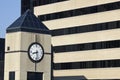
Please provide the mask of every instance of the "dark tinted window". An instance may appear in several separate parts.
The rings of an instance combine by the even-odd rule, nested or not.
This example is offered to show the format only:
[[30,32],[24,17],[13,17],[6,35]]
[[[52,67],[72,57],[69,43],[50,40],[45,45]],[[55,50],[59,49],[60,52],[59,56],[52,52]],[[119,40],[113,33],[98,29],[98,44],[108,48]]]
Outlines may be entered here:
[[15,80],[15,72],[9,72],[9,80]]
[[0,38],[0,80],[4,80],[4,60],[5,50],[4,52],[5,48],[5,39]]
[[30,0],[21,0],[21,14],[22,14],[28,9],[30,9]]
[[2,60],[3,61],[4,60],[5,48],[5,39],[0,39],[0,62]]
[[4,61],[0,61],[0,80],[4,80]]
[[38,16],[40,20],[44,21],[57,19],[69,17],[82,15],[94,13],[107,11],[111,10],[120,9],[120,1],[118,2],[117,2],[105,4],[94,6],[83,8],[82,8],[71,10],[60,12],[49,14],[42,15]]
[[78,51],[83,51],[90,50],[103,49],[116,48],[120,47],[120,40],[115,40],[111,41],[107,41],[99,42],[88,43],[78,44],[66,45],[58,46],[54,46],[54,52],[56,53],[65,52]]
[[88,79],[84,76],[62,76],[58,77],[54,77],[54,80],[86,80]]
[[56,36],[65,35],[72,34],[81,33],[90,32],[97,31],[106,30],[113,29],[120,28],[120,21],[115,21],[113,22],[108,22],[104,23],[96,24],[91,25],[79,26],[68,28],[59,29],[51,30],[52,34],[52,36]]
[[55,63],[54,65],[54,69],[57,70],[70,69],[80,69],[93,68],[102,68],[115,67],[120,67],[120,60],[103,60],[99,61],[88,61],[80,62],[76,62],[62,63]]
[[37,72],[28,72],[27,75],[27,80],[43,80],[43,73]]

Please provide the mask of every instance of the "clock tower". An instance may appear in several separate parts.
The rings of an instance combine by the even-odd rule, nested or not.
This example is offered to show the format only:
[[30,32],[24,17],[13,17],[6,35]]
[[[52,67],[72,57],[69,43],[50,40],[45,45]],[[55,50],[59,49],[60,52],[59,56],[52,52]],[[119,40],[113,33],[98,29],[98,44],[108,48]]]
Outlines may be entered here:
[[28,10],[12,24],[7,28],[6,38],[5,55],[5,65],[4,80],[51,80],[51,61],[51,37],[49,29],[29,10]]

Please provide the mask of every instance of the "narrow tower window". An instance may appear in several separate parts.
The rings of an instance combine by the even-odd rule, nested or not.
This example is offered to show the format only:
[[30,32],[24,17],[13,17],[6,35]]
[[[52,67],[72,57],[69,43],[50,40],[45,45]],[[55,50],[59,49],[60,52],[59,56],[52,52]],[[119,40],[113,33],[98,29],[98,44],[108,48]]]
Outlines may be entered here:
[[9,80],[15,80],[15,72],[9,72]]

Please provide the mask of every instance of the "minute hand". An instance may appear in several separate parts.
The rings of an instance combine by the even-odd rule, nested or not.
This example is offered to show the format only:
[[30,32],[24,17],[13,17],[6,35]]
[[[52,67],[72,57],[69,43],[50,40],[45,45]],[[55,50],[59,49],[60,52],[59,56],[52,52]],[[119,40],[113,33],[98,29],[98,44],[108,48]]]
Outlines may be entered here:
[[37,51],[35,52],[33,52],[33,54],[37,54],[39,52]]

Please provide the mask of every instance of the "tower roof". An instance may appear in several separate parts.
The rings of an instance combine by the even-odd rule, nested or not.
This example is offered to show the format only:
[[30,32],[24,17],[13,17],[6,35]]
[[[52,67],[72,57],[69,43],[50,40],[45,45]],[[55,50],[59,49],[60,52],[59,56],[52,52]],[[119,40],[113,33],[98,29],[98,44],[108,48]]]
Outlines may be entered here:
[[14,22],[7,28],[7,33],[20,31],[29,32],[42,33],[46,34],[50,34],[50,32],[48,28],[33,14],[30,10],[28,10]]

